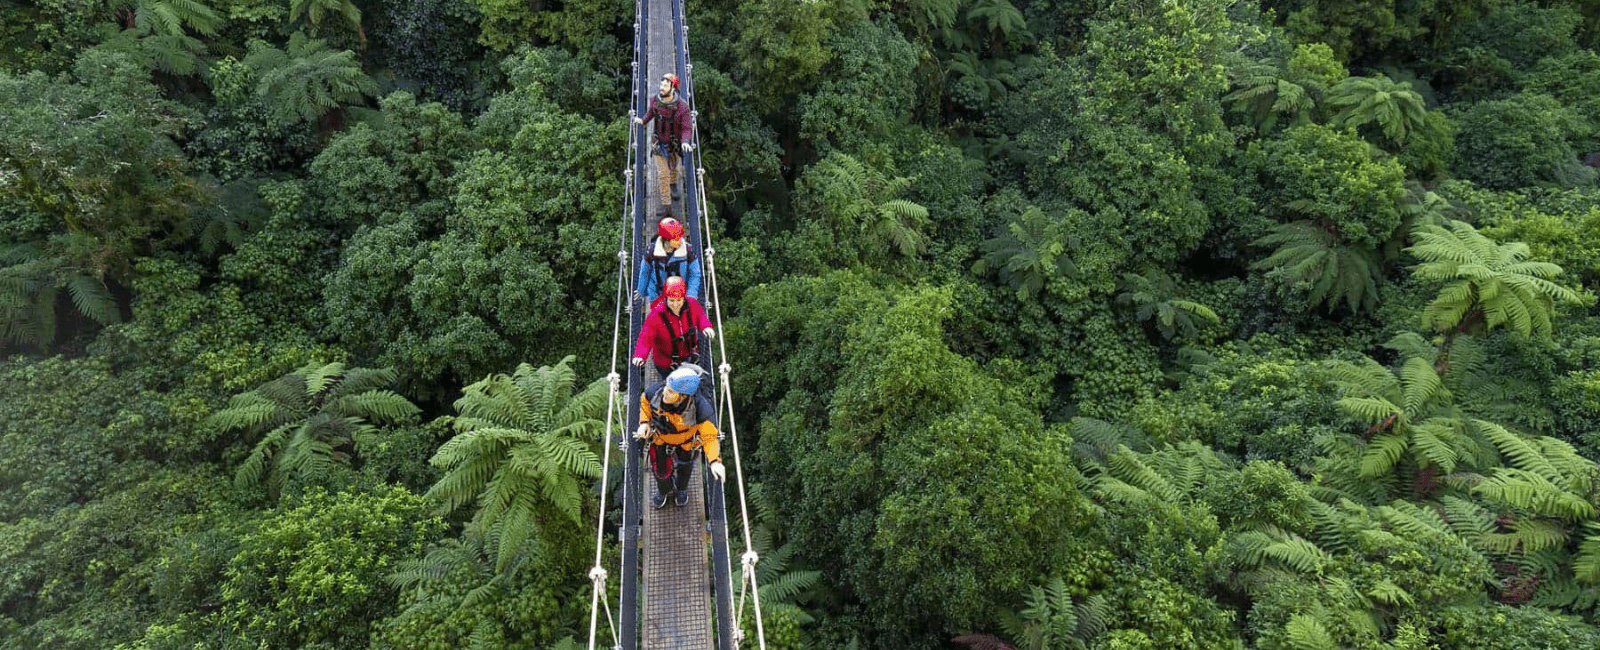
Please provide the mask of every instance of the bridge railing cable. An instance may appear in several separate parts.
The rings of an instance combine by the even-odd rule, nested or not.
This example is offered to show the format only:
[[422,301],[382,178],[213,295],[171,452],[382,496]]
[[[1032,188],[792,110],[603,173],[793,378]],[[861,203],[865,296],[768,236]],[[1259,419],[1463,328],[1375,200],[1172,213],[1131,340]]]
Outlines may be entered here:
[[[618,251],[618,277],[608,380],[609,386],[606,408],[606,421],[604,433],[602,478],[597,518],[594,563],[589,574],[592,585],[591,616],[589,631],[588,650],[596,650],[599,612],[604,609],[615,648],[620,649],[622,640],[606,594],[607,571],[601,566],[608,499],[611,454],[610,447],[614,439],[614,432],[620,429],[625,453],[628,436],[625,417],[612,426],[617,417],[617,396],[623,379],[618,370],[619,346],[628,344],[621,337],[623,311],[632,312],[631,298],[632,294],[629,247],[638,193],[637,172],[640,130],[632,128],[632,119],[639,114],[639,80],[643,37],[644,1],[636,9],[635,34],[632,69],[634,79],[629,119],[629,137],[626,156],[627,163],[622,172],[625,184]],[[627,526],[627,507],[625,499],[623,526]],[[625,617],[624,624],[632,623]]]
[[[726,335],[717,284],[714,247],[705,188],[705,178],[698,115],[693,102],[693,66],[689,51],[686,23],[680,35],[680,50],[686,73],[683,78],[691,112],[691,142],[693,147],[689,158],[685,160],[685,169],[692,169],[693,191],[686,189],[685,197],[695,201],[704,249],[706,291],[711,299],[709,307],[716,331],[724,335],[717,337],[718,357],[723,361],[717,366],[718,380],[717,410],[729,442],[734,465],[745,551],[741,557],[740,604],[735,621],[742,619],[746,587],[753,601],[756,632],[759,650],[765,650],[764,622],[761,615],[760,594],[756,571],[759,556],[754,548],[741,458],[739,452],[737,426],[733,407],[730,377],[732,366],[727,362]],[[735,630],[736,643],[743,633]],[[682,6],[684,0],[677,0],[678,6]]]

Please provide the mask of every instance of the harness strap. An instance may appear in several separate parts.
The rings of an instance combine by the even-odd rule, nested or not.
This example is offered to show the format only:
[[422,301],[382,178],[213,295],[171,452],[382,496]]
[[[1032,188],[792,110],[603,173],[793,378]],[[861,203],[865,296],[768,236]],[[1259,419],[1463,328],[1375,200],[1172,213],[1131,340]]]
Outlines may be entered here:
[[[674,362],[680,362],[686,359],[698,349],[698,334],[691,323],[683,333],[676,333],[673,329],[670,317],[668,315],[668,309],[662,309],[658,314],[667,330],[672,337],[672,348],[671,357]],[[688,319],[688,314],[684,313],[684,318]],[[688,310],[687,302],[683,309]],[[684,348],[680,353],[680,345]]]

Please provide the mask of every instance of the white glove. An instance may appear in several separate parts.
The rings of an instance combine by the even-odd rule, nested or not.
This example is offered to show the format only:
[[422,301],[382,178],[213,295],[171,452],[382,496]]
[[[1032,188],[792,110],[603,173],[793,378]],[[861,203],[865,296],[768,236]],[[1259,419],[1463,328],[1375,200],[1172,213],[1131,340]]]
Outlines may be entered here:
[[637,357],[632,359],[632,364],[639,367],[644,367],[644,359],[641,357]]
[[634,434],[634,438],[640,440],[644,440],[648,438],[650,433],[650,428],[648,423],[641,423]]
[[702,330],[702,333],[709,339],[714,338],[714,328],[709,327]]
[[725,481],[726,477],[726,472],[724,464],[720,461],[715,461],[710,464],[710,470],[713,476],[719,481]]
[[681,148],[684,153],[688,153],[693,150],[693,146],[688,143],[681,143]]
[[644,122],[643,118],[635,117],[634,119],[633,117],[633,122],[638,125],[642,125],[645,123]]

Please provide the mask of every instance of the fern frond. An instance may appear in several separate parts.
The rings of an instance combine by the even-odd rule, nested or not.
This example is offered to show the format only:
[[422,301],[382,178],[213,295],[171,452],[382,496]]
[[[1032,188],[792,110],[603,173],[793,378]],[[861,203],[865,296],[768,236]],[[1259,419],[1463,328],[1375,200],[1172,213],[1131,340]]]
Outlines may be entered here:
[[1323,624],[1314,616],[1306,614],[1295,614],[1285,626],[1285,630],[1288,642],[1293,650],[1342,650],[1331,634]]
[[404,397],[392,391],[386,390],[371,390],[358,394],[342,396],[328,404],[328,411],[344,415],[378,421],[397,422],[409,421],[422,411]]

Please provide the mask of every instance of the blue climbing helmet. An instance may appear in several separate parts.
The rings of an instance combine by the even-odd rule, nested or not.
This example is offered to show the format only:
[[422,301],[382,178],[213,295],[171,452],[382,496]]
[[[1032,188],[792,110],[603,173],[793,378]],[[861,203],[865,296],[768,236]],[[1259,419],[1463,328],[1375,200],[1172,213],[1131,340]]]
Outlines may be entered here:
[[694,364],[685,363],[670,373],[665,380],[668,387],[675,392],[687,395],[693,395],[698,389],[702,376],[706,371]]

